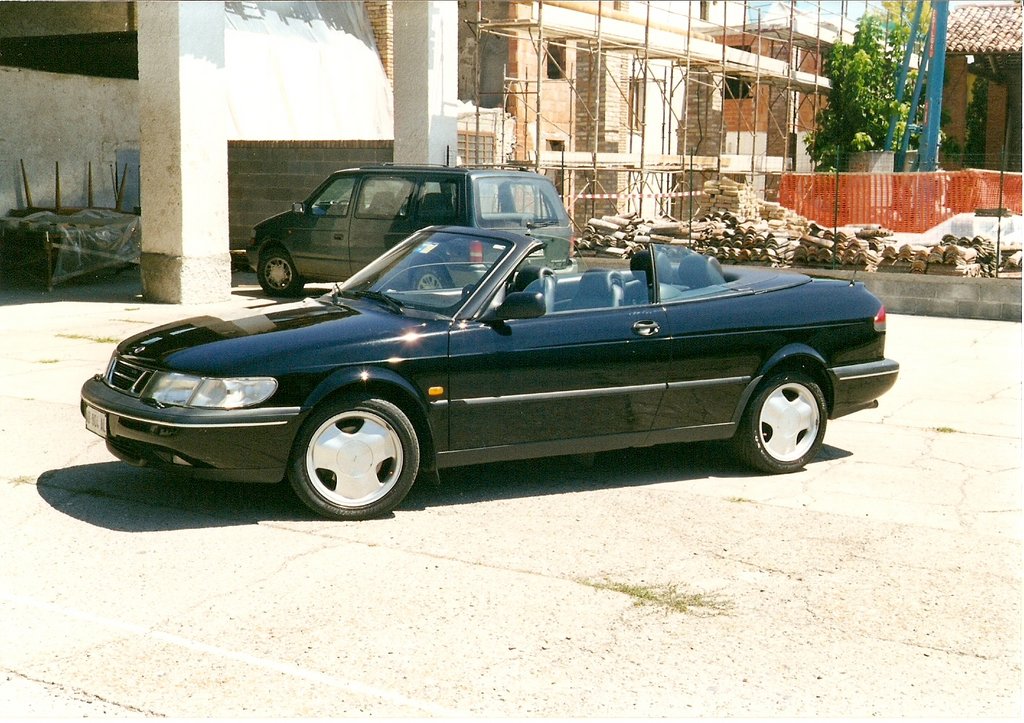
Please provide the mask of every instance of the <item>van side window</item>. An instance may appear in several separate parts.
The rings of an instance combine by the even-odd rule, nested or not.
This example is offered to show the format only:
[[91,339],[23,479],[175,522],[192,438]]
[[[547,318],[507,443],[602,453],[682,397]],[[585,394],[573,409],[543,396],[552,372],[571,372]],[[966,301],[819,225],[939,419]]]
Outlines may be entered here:
[[416,184],[412,179],[396,177],[376,177],[372,176],[364,179],[356,204],[355,216],[358,218],[386,220],[408,217],[410,203]]
[[454,179],[444,179],[440,180],[427,180],[423,182],[418,199],[418,222],[422,226],[456,224],[458,217],[458,182]]
[[331,182],[317,197],[311,204],[310,209],[314,216],[332,216],[339,217],[347,215],[355,182],[355,177],[348,176],[338,178]]
[[486,228],[509,228],[522,227],[529,223],[568,224],[568,218],[560,208],[560,203],[555,190],[549,181],[529,178],[481,178],[478,183],[476,216],[480,226]]

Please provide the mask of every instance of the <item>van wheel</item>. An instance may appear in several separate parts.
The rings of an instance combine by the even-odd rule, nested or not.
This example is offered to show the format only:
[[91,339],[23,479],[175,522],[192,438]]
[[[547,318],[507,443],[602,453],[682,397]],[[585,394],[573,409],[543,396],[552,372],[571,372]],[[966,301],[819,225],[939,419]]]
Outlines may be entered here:
[[454,284],[446,269],[440,266],[436,267],[417,271],[413,283],[413,288],[417,290],[437,290],[441,289],[452,288]]
[[258,282],[265,292],[272,296],[296,296],[301,295],[304,285],[304,281],[299,274],[290,256],[282,248],[274,246],[267,249],[262,252],[256,269]]

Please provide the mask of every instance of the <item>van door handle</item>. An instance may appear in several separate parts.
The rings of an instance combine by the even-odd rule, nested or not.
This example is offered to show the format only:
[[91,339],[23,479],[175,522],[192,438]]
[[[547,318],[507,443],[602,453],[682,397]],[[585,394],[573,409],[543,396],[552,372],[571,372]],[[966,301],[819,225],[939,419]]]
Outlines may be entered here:
[[632,328],[635,333],[641,336],[652,336],[660,332],[660,326],[657,322],[649,320],[641,320],[633,324]]

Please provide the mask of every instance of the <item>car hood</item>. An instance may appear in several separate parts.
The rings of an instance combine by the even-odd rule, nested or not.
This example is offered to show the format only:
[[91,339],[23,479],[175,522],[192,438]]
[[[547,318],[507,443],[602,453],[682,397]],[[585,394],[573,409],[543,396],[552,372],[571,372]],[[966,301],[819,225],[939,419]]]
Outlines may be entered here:
[[299,303],[273,306],[269,312],[235,318],[208,316],[193,317],[152,329],[125,340],[117,348],[121,355],[153,367],[205,375],[274,375],[284,371],[315,370],[355,362],[367,362],[443,353],[448,320],[413,318],[378,307],[375,303],[358,301],[351,304],[334,304],[308,299]]
[[266,218],[254,225],[254,231],[261,232],[271,228],[276,228],[281,224],[295,217],[297,214],[289,210],[274,215]]

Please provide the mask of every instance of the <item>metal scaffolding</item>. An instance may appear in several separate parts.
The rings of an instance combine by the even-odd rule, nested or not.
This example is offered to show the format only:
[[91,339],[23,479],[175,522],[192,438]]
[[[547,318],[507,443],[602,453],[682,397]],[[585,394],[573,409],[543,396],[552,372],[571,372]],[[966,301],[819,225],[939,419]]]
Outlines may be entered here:
[[[694,209],[701,182],[711,175],[731,174],[774,176],[792,168],[797,134],[810,102],[814,114],[831,85],[819,72],[823,51],[852,30],[853,23],[840,19],[836,28],[822,20],[822,2],[814,13],[798,12],[795,0],[775,3],[777,12],[767,19],[744,2],[724,3],[721,17],[715,23],[699,15],[705,3],[685,3],[686,13],[673,15],[664,3],[630,2],[632,13],[619,9],[620,3],[535,0],[486,4],[490,8],[502,8],[503,17],[486,17],[483,0],[478,0],[472,25],[477,37],[494,36],[509,39],[509,58],[502,81],[502,107],[516,118],[516,154],[505,163],[527,167],[557,179],[574,217],[601,212],[638,212],[653,205],[658,215],[683,216]],[[749,126],[750,153],[740,153],[741,136]],[[726,153],[726,136],[735,131],[736,154]],[[741,100],[751,100],[753,118],[744,116]],[[479,73],[479,41],[476,60]]]

